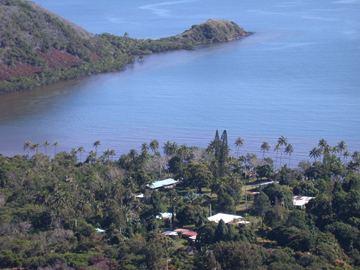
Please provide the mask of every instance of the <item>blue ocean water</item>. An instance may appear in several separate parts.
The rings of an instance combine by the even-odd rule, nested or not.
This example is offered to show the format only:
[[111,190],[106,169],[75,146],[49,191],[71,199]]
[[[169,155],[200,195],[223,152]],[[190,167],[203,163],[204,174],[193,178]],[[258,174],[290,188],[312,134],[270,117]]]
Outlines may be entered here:
[[[216,129],[227,130],[230,145],[240,136],[245,140],[243,152],[252,152],[261,156],[260,147],[263,141],[268,141],[273,149],[279,136],[285,136],[295,149],[291,158],[293,165],[301,160],[308,159],[309,150],[323,138],[333,145],[342,140],[346,141],[350,151],[360,150],[360,15],[360,0],[282,1],[269,0],[247,1],[228,0],[224,1],[185,0],[181,1],[124,1],[106,0],[101,2],[78,0],[38,0],[37,3],[94,33],[106,32],[122,36],[127,31],[133,38],[158,38],[177,34],[208,19],[224,19],[235,22],[246,30],[256,32],[252,36],[236,41],[199,47],[194,51],[177,51],[150,55],[142,64],[137,62],[121,72],[103,74],[43,87],[29,91],[0,97],[0,153],[8,155],[23,153],[22,146],[27,139],[33,142],[58,141],[60,145],[59,150],[70,151],[72,147],[84,146],[87,151],[91,150],[94,140],[101,140],[101,151],[107,148],[115,149],[118,155],[128,152],[131,148],[140,149],[141,144],[155,138],[162,144],[168,140],[193,146],[205,147],[213,139]],[[271,149],[269,156],[276,156]]]

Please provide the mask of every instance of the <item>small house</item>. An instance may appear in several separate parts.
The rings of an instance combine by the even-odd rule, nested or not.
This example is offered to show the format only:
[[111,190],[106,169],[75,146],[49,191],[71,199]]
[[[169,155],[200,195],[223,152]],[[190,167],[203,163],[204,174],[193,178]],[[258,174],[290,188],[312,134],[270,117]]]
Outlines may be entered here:
[[169,178],[167,179],[159,180],[152,183],[153,184],[148,184],[147,187],[153,190],[160,190],[171,189],[176,186],[176,184],[179,182],[171,178]]
[[222,213],[218,213],[218,214],[208,217],[208,220],[211,221],[218,223],[221,221],[219,220],[223,220],[225,224],[244,224],[249,223],[251,222],[245,221],[240,220],[245,218],[244,217],[236,215],[226,214]]
[[306,204],[312,199],[316,197],[300,196],[295,196],[292,198],[293,204],[296,207],[294,208],[300,209],[304,209]]

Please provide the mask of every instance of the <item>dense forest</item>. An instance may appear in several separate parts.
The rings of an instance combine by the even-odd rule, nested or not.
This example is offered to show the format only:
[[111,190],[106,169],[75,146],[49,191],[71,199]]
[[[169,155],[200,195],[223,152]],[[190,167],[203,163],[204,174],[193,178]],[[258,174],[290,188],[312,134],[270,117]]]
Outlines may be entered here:
[[[148,143],[143,143],[139,152],[134,149],[114,161],[115,151],[109,148],[102,153],[98,151],[101,141],[93,142],[94,149],[75,148],[69,153],[56,151],[57,143],[38,143],[24,142],[24,156],[7,157],[0,155],[0,268],[47,269],[257,269],[360,269],[360,174],[360,152],[348,153],[346,142],[342,141],[331,147],[323,138],[308,154],[313,161],[302,161],[295,167],[290,167],[292,154],[295,150],[285,137],[281,136],[273,148],[265,141],[259,148],[263,153],[260,158],[251,153],[243,153],[241,148],[245,143],[240,137],[234,142],[228,142],[226,130],[221,135],[217,132],[206,149],[168,142],[161,146],[155,139]],[[244,224],[208,221],[211,210],[212,214],[221,213],[242,215],[248,223]],[[175,188],[156,191],[148,188],[155,180],[170,178],[180,181]],[[171,237],[160,233],[175,228],[187,228],[197,233],[196,242],[191,242],[180,233]],[[293,196],[313,196],[304,209],[297,209],[293,204]],[[270,151],[276,151],[276,160],[269,159],[266,154]],[[171,218],[159,218],[166,212],[171,213]]]
[[197,25],[193,25],[191,29],[180,35],[156,40],[131,38],[127,32],[121,37],[105,33],[97,35],[92,34],[76,25],[30,1],[20,0],[0,0],[0,94],[21,90],[93,74],[110,71],[120,70],[128,64],[134,63],[135,59],[143,60],[145,55],[155,52],[184,49],[193,50],[196,45],[210,43],[223,42],[250,35],[236,24],[232,22],[213,20]]

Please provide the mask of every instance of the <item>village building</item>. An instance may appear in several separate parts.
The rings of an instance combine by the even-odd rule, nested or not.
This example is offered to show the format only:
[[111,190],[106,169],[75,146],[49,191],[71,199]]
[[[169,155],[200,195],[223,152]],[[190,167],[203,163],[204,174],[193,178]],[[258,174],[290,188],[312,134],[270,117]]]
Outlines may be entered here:
[[189,232],[190,230],[182,228],[178,228],[173,231],[177,232],[181,232],[182,233]]
[[255,184],[253,185],[258,186],[265,187],[269,185],[270,184],[277,184],[280,182],[276,181],[269,181],[267,182]]
[[218,214],[208,217],[208,220],[211,221],[218,223],[221,221],[219,220],[223,220],[225,224],[247,224],[251,222],[243,220],[241,220],[245,218],[244,217],[236,215],[227,214],[223,213],[218,213]]
[[178,233],[174,231],[164,231],[166,232],[162,232],[161,234],[169,236],[178,236]]
[[294,204],[295,208],[300,209],[305,209],[305,205],[312,199],[316,197],[300,196],[294,196],[293,198],[292,196],[293,206]]
[[179,182],[171,178],[169,178],[167,179],[159,180],[152,183],[153,184],[148,184],[147,187],[153,190],[158,190],[171,189],[176,186],[176,184]]

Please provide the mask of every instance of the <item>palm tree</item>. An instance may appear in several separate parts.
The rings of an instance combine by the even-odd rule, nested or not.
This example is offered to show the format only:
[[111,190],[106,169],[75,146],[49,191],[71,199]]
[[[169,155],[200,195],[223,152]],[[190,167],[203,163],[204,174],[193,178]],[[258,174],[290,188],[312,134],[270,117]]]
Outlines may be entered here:
[[243,146],[244,142],[244,140],[240,137],[238,137],[235,142],[236,147],[237,151],[237,157],[239,157],[239,151],[242,146]]
[[153,139],[150,143],[150,148],[154,153],[155,154],[159,147],[159,144],[157,140],[155,139]]
[[169,173],[169,161],[172,155],[176,153],[175,152],[172,146],[173,146],[171,142],[170,144],[170,141],[167,141],[164,145],[163,147],[164,153],[166,156],[166,164],[168,171],[168,175]]
[[143,152],[148,152],[150,148],[149,147],[147,143],[145,141],[142,145],[141,150]]
[[97,157],[97,147],[102,144],[101,143],[99,140],[96,140],[93,145],[94,148],[95,146],[95,151]]
[[26,141],[23,148],[25,152],[26,148],[28,150],[28,154],[29,156],[29,152],[31,148],[31,142],[30,141]]
[[50,143],[46,140],[43,145],[45,149],[45,155],[47,155],[47,148],[50,148]]
[[314,158],[315,159],[315,163],[316,162],[316,158],[320,156],[321,154],[321,150],[318,148],[314,147],[311,151],[310,149],[309,157],[312,158]]
[[34,144],[31,146],[31,148],[34,152],[35,150],[37,155],[38,151],[38,147],[39,148],[42,146],[38,143]]
[[343,155],[344,156],[343,161],[346,165],[347,162],[347,158],[351,156],[350,152],[349,152],[346,148]]
[[117,155],[116,154],[115,150],[113,149],[111,149],[110,152],[111,159],[113,160],[113,156]]
[[287,144],[287,138],[286,138],[283,136],[282,136],[278,139],[278,143],[281,149],[280,164],[281,167],[282,161],[281,163],[282,157],[283,147],[285,146],[286,148]]
[[72,148],[70,154],[75,157],[77,156],[78,150],[74,148]]
[[340,159],[343,151],[347,150],[347,146],[346,142],[342,140],[342,141],[339,142],[337,146],[340,152]]
[[33,152],[35,152],[35,148],[33,147],[33,143],[30,147],[30,151]]
[[56,147],[60,145],[59,144],[56,140],[53,145],[55,148],[55,157],[56,155]]
[[79,146],[77,150],[79,153],[80,160],[79,160],[81,163],[81,152],[85,152],[84,147],[80,146]]
[[276,151],[276,158],[275,165],[275,169],[276,171],[277,160],[278,152],[280,149],[280,145],[278,144],[276,144],[274,148],[274,151]]
[[324,139],[320,139],[318,144],[318,148],[319,147],[322,149],[327,148],[329,146],[326,140]]
[[171,149],[172,151],[171,146],[171,145],[170,141],[168,141],[164,144],[163,149],[164,153],[166,156],[170,156],[171,154]]
[[290,168],[291,156],[291,155],[294,151],[294,149],[292,145],[291,144],[287,144],[285,150],[284,149],[285,154],[289,154],[289,166]]
[[336,155],[336,154],[340,152],[339,148],[337,147],[339,146],[333,146],[331,150],[332,153]]
[[172,155],[176,154],[176,152],[179,148],[179,145],[175,142],[174,141],[171,145],[171,151],[170,151]]
[[321,154],[323,154],[323,163],[326,155],[327,154],[328,154],[330,150],[330,146],[329,145],[325,139],[320,139],[318,145],[318,146],[321,150]]
[[94,163],[95,162],[97,157],[98,157],[96,151],[95,153],[92,149],[89,153],[88,159],[89,159],[91,163]]
[[129,156],[132,161],[133,161],[138,157],[138,153],[136,149],[131,149],[129,152],[128,156]]
[[109,164],[110,155],[111,151],[110,149],[106,149],[103,154],[105,155],[103,156],[107,156],[107,160]]
[[352,158],[355,162],[358,158],[359,160],[360,155],[359,151],[354,151],[353,156],[352,154]]
[[267,144],[269,143],[264,141],[261,146],[261,148],[260,146],[262,153],[263,151],[263,158],[264,160],[264,156],[265,152],[269,152],[270,146],[271,145]]
[[184,159],[188,158],[189,156],[190,158],[191,153],[191,149],[185,144],[183,144],[177,151],[177,155],[179,156],[180,160],[181,167],[183,165]]

